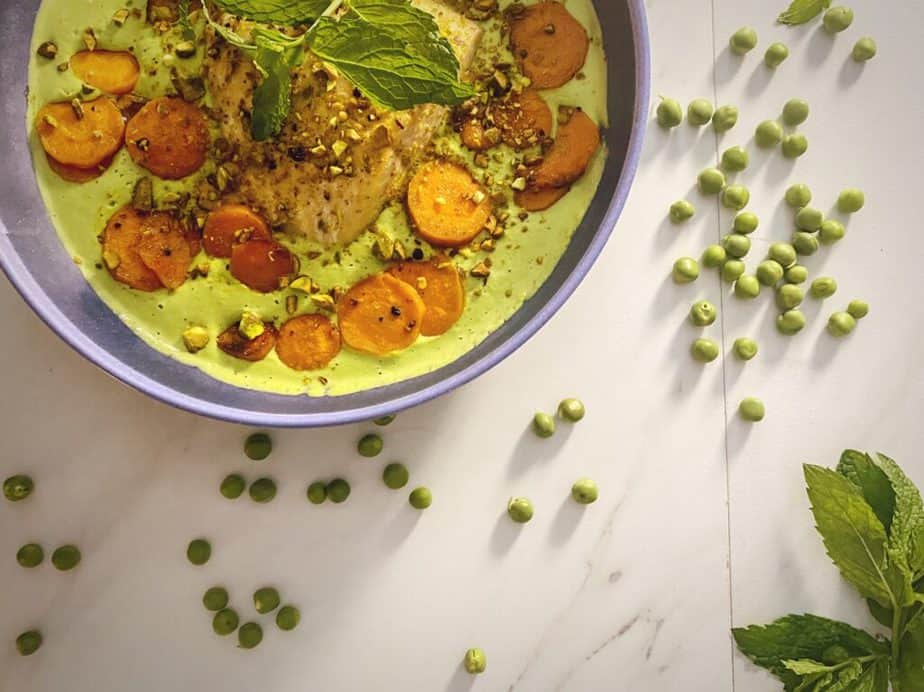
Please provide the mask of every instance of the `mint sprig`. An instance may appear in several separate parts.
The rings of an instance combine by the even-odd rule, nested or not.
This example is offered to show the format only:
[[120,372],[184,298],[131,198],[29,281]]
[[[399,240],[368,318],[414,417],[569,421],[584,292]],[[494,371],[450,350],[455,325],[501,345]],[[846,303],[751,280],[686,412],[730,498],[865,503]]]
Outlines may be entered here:
[[287,25],[294,25],[311,21],[318,18],[330,4],[330,0],[214,0],[215,4],[231,14],[260,22]]
[[789,25],[799,25],[809,22],[830,7],[832,0],[793,0],[789,7],[778,16],[778,23]]

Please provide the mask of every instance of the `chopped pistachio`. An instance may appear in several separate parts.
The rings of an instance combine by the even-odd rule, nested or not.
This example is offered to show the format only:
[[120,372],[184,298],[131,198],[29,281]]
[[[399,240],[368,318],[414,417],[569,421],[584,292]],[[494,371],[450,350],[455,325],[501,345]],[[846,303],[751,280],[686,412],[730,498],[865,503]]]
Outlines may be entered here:
[[493,252],[496,247],[495,241],[492,237],[481,242],[480,247],[481,250],[489,252]]
[[519,191],[524,191],[527,186],[527,180],[524,176],[520,176],[513,181],[510,186],[513,189]]
[[119,266],[121,262],[120,256],[113,251],[107,249],[102,252],[103,261],[110,270],[115,270]]
[[59,64],[56,68],[58,72],[66,72],[69,68],[69,63],[70,62],[66,61],[64,62]]
[[336,307],[334,298],[328,294],[317,294],[311,296],[311,299],[314,304],[321,309],[329,311],[333,311]]
[[395,247],[393,257],[398,260],[405,260],[407,257],[407,252],[405,246],[403,242],[398,239],[395,243]]
[[354,142],[358,142],[362,140],[362,136],[359,133],[355,128],[348,128],[345,132],[345,136],[349,139]]
[[332,177],[336,177],[344,173],[344,168],[337,166],[333,165],[328,168]]
[[192,41],[182,41],[176,45],[174,51],[178,57],[185,59],[191,58],[196,55],[196,44]]
[[486,194],[481,190],[476,190],[472,195],[472,201],[476,204],[481,204],[486,198]]
[[58,53],[58,47],[53,41],[46,41],[39,46],[37,53],[39,56],[49,60],[54,59]]
[[332,144],[331,149],[333,153],[335,158],[339,159],[344,153],[347,149],[349,145],[345,141],[341,140],[337,140]]
[[133,192],[132,201],[132,206],[136,211],[148,212],[152,210],[154,206],[153,185],[151,178],[143,177],[137,181]]
[[312,293],[313,284],[312,280],[306,276],[300,276],[293,279],[289,285],[290,289],[306,294]]
[[419,276],[416,280],[417,289],[421,291],[425,290],[428,285],[427,277]]
[[249,311],[244,311],[238,327],[240,334],[248,340],[252,340],[262,335],[265,331],[265,326],[260,317]]
[[395,241],[387,234],[383,232],[377,234],[372,251],[382,259],[387,261],[391,259],[395,250]]
[[309,148],[310,153],[316,156],[324,156],[327,152],[327,147],[322,143],[318,141],[318,144],[310,149]]
[[485,262],[481,262],[472,268],[470,272],[471,276],[478,278],[489,278],[491,271],[490,266]]
[[196,353],[202,350],[208,345],[210,338],[209,332],[206,328],[199,326],[192,326],[185,330],[182,335],[183,342],[187,350],[191,353]]
[[46,114],[43,119],[46,125],[50,127],[55,128],[59,127],[59,121],[50,114]]
[[129,9],[123,8],[116,11],[113,16],[112,20],[116,25],[120,27],[124,25],[127,21],[130,15]]
[[74,98],[71,103],[71,106],[78,121],[84,119],[84,111],[82,103],[79,98]]
[[227,166],[222,165],[218,167],[216,174],[216,180],[219,191],[223,192],[227,190],[233,182],[233,178]]
[[290,295],[286,297],[286,310],[288,315],[294,315],[298,308],[298,297],[295,295]]
[[95,34],[94,30],[91,28],[87,28],[83,33],[82,37],[84,44],[89,51],[94,51],[96,48],[98,43]]

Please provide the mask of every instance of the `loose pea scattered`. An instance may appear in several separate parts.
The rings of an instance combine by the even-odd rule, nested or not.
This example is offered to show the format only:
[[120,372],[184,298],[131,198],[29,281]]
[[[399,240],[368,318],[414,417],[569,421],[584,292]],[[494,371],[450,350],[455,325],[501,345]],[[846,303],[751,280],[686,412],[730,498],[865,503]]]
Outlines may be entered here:
[[241,475],[235,474],[230,474],[224,478],[220,486],[220,491],[221,495],[228,499],[236,499],[240,497],[246,488],[246,481]]
[[744,262],[739,259],[730,259],[723,264],[720,272],[722,280],[728,283],[733,283],[744,274],[746,268]]
[[830,277],[821,277],[816,279],[811,283],[810,290],[810,294],[813,298],[823,300],[831,297],[837,292],[837,284],[836,280]]
[[698,185],[701,192],[706,195],[710,195],[719,194],[725,186],[726,180],[724,173],[716,168],[707,168],[700,173],[698,177]]
[[726,105],[720,107],[716,110],[712,121],[714,129],[717,133],[724,133],[734,128],[738,120],[739,112],[736,106]]
[[774,69],[780,66],[789,56],[789,50],[787,46],[780,42],[773,42],[768,48],[764,57],[764,61],[767,66]]
[[249,495],[254,502],[261,503],[267,503],[271,501],[275,498],[277,491],[276,482],[269,478],[260,478],[253,482],[249,489]]
[[575,482],[572,487],[571,492],[572,499],[579,504],[586,505],[594,503],[598,499],[599,491],[597,484],[593,480],[586,478],[582,478]]
[[759,348],[757,342],[752,339],[745,337],[737,338],[733,345],[733,351],[737,358],[744,361],[748,361],[754,358],[758,353]]
[[31,656],[41,647],[43,640],[41,633],[36,630],[32,630],[23,633],[18,636],[16,640],[16,648],[18,653],[22,656]]
[[735,233],[746,235],[753,233],[759,226],[759,218],[753,212],[741,212],[736,215],[733,224],[733,229]]
[[841,337],[846,336],[852,332],[856,326],[856,319],[848,312],[835,312],[830,317],[827,325],[829,333],[836,337]]
[[539,412],[534,415],[532,425],[534,433],[541,438],[549,438],[553,436],[555,432],[555,422],[553,417],[545,413]]
[[672,222],[679,224],[691,219],[695,214],[695,208],[693,204],[686,200],[679,200],[671,205],[669,213],[669,216]]
[[769,258],[775,260],[785,269],[791,267],[796,261],[797,255],[794,247],[787,243],[778,242],[771,244],[768,253]]
[[270,587],[263,587],[254,592],[253,597],[253,601],[255,609],[259,614],[267,614],[275,610],[280,606],[280,596],[277,589]]
[[750,200],[750,192],[744,185],[732,185],[725,188],[722,195],[722,203],[726,208],[739,211],[745,208]]
[[808,269],[801,265],[795,265],[786,270],[784,277],[787,283],[794,284],[803,284],[808,278]]
[[672,277],[675,283],[682,284],[693,282],[699,277],[699,266],[695,259],[687,257],[683,257],[675,261],[672,271]]
[[808,149],[808,141],[804,134],[798,133],[786,136],[783,140],[782,145],[782,152],[784,157],[788,159],[797,159],[806,153]]
[[576,398],[566,398],[560,402],[558,409],[558,414],[560,418],[566,421],[574,423],[581,421],[586,416],[586,409],[582,401]]
[[256,461],[262,461],[269,457],[272,451],[272,442],[270,437],[265,433],[256,433],[249,436],[245,441],[244,450],[246,456],[250,459]]
[[767,120],[760,123],[757,127],[755,133],[755,142],[759,147],[767,149],[779,145],[783,138],[784,134],[783,128],[777,121],[771,120]]
[[765,286],[771,287],[776,285],[784,276],[784,270],[780,263],[772,259],[768,259],[760,263],[757,268],[756,273],[758,281]]
[[846,233],[846,229],[842,223],[834,219],[826,219],[820,228],[818,236],[820,243],[827,245],[831,245],[842,239]]
[[695,340],[691,347],[691,354],[694,360],[704,363],[714,362],[719,354],[719,347],[713,340],[701,338]]
[[742,27],[733,34],[730,39],[730,48],[735,54],[743,56],[755,48],[758,43],[758,36],[755,30],[749,27]]
[[704,266],[708,268],[719,268],[724,264],[727,258],[727,254],[724,248],[719,245],[714,244],[707,247],[704,251],[701,259]]
[[723,153],[721,161],[722,168],[728,171],[735,172],[740,172],[746,170],[749,164],[749,154],[742,146],[735,146],[728,149]]
[[187,550],[187,557],[190,563],[194,565],[199,566],[206,564],[210,559],[212,550],[209,542],[203,539],[195,539],[189,543]]
[[874,39],[870,37],[863,37],[857,41],[852,51],[852,58],[857,62],[862,63],[870,60],[877,55],[877,45]]
[[696,99],[689,104],[687,112],[687,121],[692,125],[699,127],[703,126],[709,123],[713,117],[714,109],[712,103],[705,99]]
[[839,6],[828,9],[825,14],[823,20],[824,27],[829,33],[834,34],[842,32],[849,28],[853,22],[854,17],[854,13],[851,8],[844,6]]
[[409,470],[404,464],[395,462],[387,465],[383,471],[382,479],[387,488],[395,490],[404,488],[409,481],[410,477]]
[[757,298],[761,291],[761,285],[757,277],[752,275],[744,275],[735,282],[734,290],[736,297],[748,300]]
[[849,314],[857,320],[859,320],[867,316],[869,312],[869,305],[864,301],[856,299],[850,302],[847,309],[848,314]]
[[223,610],[227,607],[229,600],[229,595],[226,589],[222,587],[210,587],[205,593],[202,600],[205,608],[210,611],[215,612]]
[[800,332],[806,326],[806,317],[799,309],[792,309],[785,312],[777,317],[777,327],[779,332],[785,335],[794,335]]
[[802,304],[804,297],[804,293],[800,287],[794,284],[784,284],[777,290],[776,297],[776,302],[779,308],[784,311],[792,310]]
[[306,495],[308,500],[313,504],[318,505],[322,504],[327,500],[328,494],[327,485],[322,481],[317,481],[310,484],[307,489]]
[[380,417],[373,420],[373,423],[378,426],[383,427],[388,426],[396,420],[397,416],[394,414],[384,416]]
[[806,206],[798,210],[795,218],[797,227],[802,230],[810,232],[818,231],[824,221],[824,216],[821,211],[812,207]]
[[376,434],[367,434],[360,439],[357,445],[357,448],[360,455],[367,458],[372,458],[378,456],[383,451],[384,443],[381,437]]
[[220,636],[227,636],[234,632],[237,628],[239,623],[239,618],[237,614],[234,610],[227,608],[223,608],[214,615],[212,626],[215,633]]
[[791,243],[799,256],[810,256],[816,253],[819,248],[819,240],[814,234],[803,231],[797,231],[792,234]]
[[246,649],[254,649],[263,641],[263,631],[261,626],[254,622],[248,622],[241,626],[238,632],[238,638],[239,648]]
[[31,543],[22,546],[17,552],[16,559],[19,565],[25,568],[34,568],[40,565],[44,559],[44,550],[39,544]]
[[476,675],[484,673],[487,665],[485,653],[481,648],[472,648],[466,651],[463,662],[463,666],[468,673],[472,675]]
[[300,613],[299,609],[291,605],[285,605],[278,612],[275,619],[276,624],[279,629],[285,631],[291,631],[297,628],[300,622]]
[[745,235],[734,233],[726,236],[723,240],[723,246],[728,256],[738,259],[745,257],[750,252],[751,246],[751,240]]
[[791,186],[786,190],[785,197],[786,203],[791,207],[799,209],[807,206],[812,201],[812,195],[811,191],[807,185],[799,183]]
[[743,420],[750,422],[759,422],[763,420],[766,414],[764,403],[753,397],[748,397],[741,401],[739,405],[739,414]]
[[700,301],[693,304],[690,311],[690,320],[695,326],[704,327],[712,325],[716,320],[718,312],[714,304],[708,301]]
[[656,115],[657,121],[662,128],[669,129],[675,128],[682,122],[683,116],[683,109],[679,102],[674,99],[662,97],[656,111]]
[[337,504],[345,502],[348,498],[351,492],[351,488],[348,482],[343,479],[339,478],[331,481],[326,488],[328,498],[333,502]]
[[862,209],[865,203],[865,196],[863,192],[855,188],[849,188],[841,192],[838,198],[837,205],[839,211],[846,214],[856,213]]
[[513,498],[509,501],[507,510],[510,518],[517,523],[528,523],[532,518],[534,513],[534,509],[530,500],[526,498],[521,497],[517,498]]
[[19,474],[10,477],[5,480],[3,484],[4,497],[11,502],[17,502],[25,499],[34,491],[34,483],[30,476]]
[[432,494],[431,490],[425,487],[417,487],[409,494],[409,503],[414,509],[423,510],[429,508],[432,504]]
[[787,125],[794,127],[803,123],[808,119],[810,112],[809,104],[804,99],[791,99],[783,106],[782,116],[783,122]]
[[81,560],[81,554],[78,548],[72,545],[66,545],[58,548],[52,554],[51,560],[54,567],[60,571],[69,571],[77,567]]

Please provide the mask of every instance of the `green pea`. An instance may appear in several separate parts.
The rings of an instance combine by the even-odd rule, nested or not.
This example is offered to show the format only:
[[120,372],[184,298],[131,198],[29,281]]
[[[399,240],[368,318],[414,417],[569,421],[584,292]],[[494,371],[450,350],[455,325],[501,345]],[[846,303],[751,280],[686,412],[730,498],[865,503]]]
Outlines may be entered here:
[[723,242],[723,246],[728,256],[738,259],[745,257],[750,252],[751,246],[751,241],[747,236],[733,233],[724,237]]
[[387,465],[383,471],[383,481],[386,487],[395,490],[400,489],[405,487],[409,481],[410,477],[409,470],[404,464],[395,462]]
[[775,260],[785,269],[795,264],[797,256],[795,248],[791,244],[779,242],[771,244],[768,253],[769,258]]
[[752,28],[748,27],[742,27],[733,34],[730,39],[730,48],[735,54],[743,56],[752,50],[757,46],[758,38],[756,31]]
[[748,189],[742,185],[732,185],[725,188],[722,194],[722,204],[727,208],[739,211],[745,208],[750,200],[750,194]]
[[715,112],[712,122],[714,130],[718,133],[723,133],[729,131],[737,124],[739,113],[737,107],[726,105],[718,108]]
[[842,223],[833,219],[826,219],[820,228],[818,236],[821,243],[825,245],[831,245],[842,239],[846,233],[846,229]]
[[220,486],[220,491],[221,495],[228,499],[237,499],[242,495],[246,487],[246,481],[241,475],[235,474],[230,474],[224,478]]
[[723,264],[720,274],[723,281],[729,283],[733,283],[744,274],[746,268],[744,262],[739,259],[730,259]]
[[745,235],[753,233],[759,226],[759,220],[755,213],[749,212],[741,212],[736,215],[733,224],[733,229],[735,233]]
[[29,476],[20,474],[9,477],[3,482],[3,488],[4,496],[11,502],[17,502],[25,499],[34,491],[34,482]]
[[824,221],[824,216],[821,211],[812,207],[804,206],[796,213],[796,224],[799,229],[810,232],[818,231]]
[[66,545],[58,548],[53,552],[51,559],[53,565],[60,571],[69,571],[77,567],[81,560],[81,554],[78,548],[72,545]]
[[220,636],[227,636],[234,632],[237,628],[239,623],[239,618],[237,614],[233,609],[225,608],[215,614],[212,624],[214,632]]
[[813,298],[820,299],[826,299],[831,297],[837,292],[837,284],[836,280],[830,277],[821,277],[814,280],[810,287],[810,293]]
[[345,479],[337,478],[328,483],[326,489],[328,498],[333,502],[337,504],[345,502],[351,494],[351,488],[349,484]]
[[757,266],[756,274],[758,281],[762,284],[769,287],[775,286],[784,276],[784,270],[780,263],[774,260],[770,259],[762,262]]
[[795,335],[805,327],[806,321],[805,315],[799,309],[792,309],[785,312],[777,317],[776,323],[778,331],[785,335]]
[[23,633],[18,636],[16,640],[16,648],[18,653],[22,656],[32,656],[42,646],[43,638],[40,632],[36,630],[32,630]]
[[327,499],[328,495],[327,484],[322,481],[317,481],[310,484],[307,489],[307,498],[312,504],[319,505],[324,503]]
[[709,195],[718,194],[725,187],[726,181],[724,173],[716,168],[707,168],[700,173],[698,177],[698,184],[700,191],[704,194]]
[[285,605],[278,612],[275,619],[277,627],[281,630],[286,631],[291,631],[297,628],[300,622],[300,613],[299,609],[291,605]]
[[874,39],[870,37],[863,37],[857,41],[852,51],[852,58],[857,62],[867,62],[877,55],[877,45]]
[[539,412],[534,415],[532,425],[534,433],[541,438],[548,438],[553,436],[555,432],[555,423],[553,417],[545,413]]
[[743,299],[754,299],[759,296],[761,289],[761,285],[756,276],[748,275],[744,275],[735,282],[734,290],[736,297]]
[[741,401],[739,405],[739,414],[743,420],[750,422],[759,422],[763,420],[766,413],[764,404],[760,400],[753,397],[748,397]]
[[856,328],[856,319],[848,312],[835,312],[830,317],[827,325],[829,333],[836,337],[842,337],[851,333]]
[[690,311],[690,320],[696,326],[703,327],[712,325],[716,320],[718,312],[715,306],[710,302],[705,300],[693,304]]
[[704,251],[701,259],[704,266],[708,268],[719,268],[724,264],[727,258],[727,254],[724,248],[719,245],[714,244],[707,247]]
[[786,270],[784,277],[787,283],[796,284],[803,284],[808,278],[808,269],[801,265],[795,265]]
[[726,150],[722,155],[721,164],[726,171],[739,172],[746,170],[749,164],[749,154],[742,146],[735,146]]
[[432,494],[431,490],[425,487],[417,487],[409,494],[409,503],[414,509],[423,510],[429,508],[432,504]]
[[210,587],[205,593],[202,600],[204,605],[207,610],[215,612],[223,610],[227,607],[229,600],[229,595],[226,589],[222,587]]
[[691,347],[691,354],[694,360],[704,363],[714,362],[719,354],[719,347],[713,340],[701,338],[695,340]]
[[367,434],[360,439],[357,445],[357,448],[360,455],[367,458],[372,458],[378,456],[383,451],[384,443],[381,437],[376,434]]
[[280,606],[280,596],[277,589],[270,587],[263,587],[254,592],[253,597],[253,601],[255,609],[259,614],[267,614],[275,610]]
[[837,205],[839,211],[846,214],[856,213],[862,209],[865,203],[865,196],[863,192],[855,188],[849,188],[841,192],[838,198]]
[[854,13],[851,8],[844,6],[839,6],[828,9],[825,14],[823,20],[824,27],[829,33],[834,34],[842,32],[849,28],[853,22],[854,17]]
[[374,419],[373,422],[376,426],[384,427],[388,426],[396,420],[397,416],[394,414],[390,414]]
[[559,403],[558,412],[559,417],[566,421],[574,423],[581,421],[586,416],[586,409],[582,401],[576,398],[566,398]]
[[799,209],[807,206],[812,201],[812,193],[808,186],[800,183],[792,185],[786,190],[785,197],[786,203],[791,207]]
[[804,299],[804,293],[800,287],[794,284],[784,284],[776,291],[776,302],[779,308],[784,311],[791,310],[801,305]]
[[687,112],[687,120],[691,125],[698,126],[703,126],[709,123],[713,117],[714,109],[712,103],[705,99],[696,99],[689,104]]
[[795,159],[801,157],[808,149],[808,139],[802,134],[799,133],[785,136],[782,143],[782,152],[784,157],[790,159]]
[[798,255],[803,256],[810,256],[816,253],[819,248],[819,240],[814,234],[803,231],[797,231],[792,234],[791,242]]
[[748,361],[754,358],[758,353],[759,348],[757,342],[752,339],[745,337],[737,338],[733,345],[733,351],[737,358],[744,361]]
[[683,116],[683,109],[679,102],[673,99],[662,97],[656,111],[656,115],[657,121],[662,128],[669,129],[676,127],[682,122]]
[[464,657],[463,664],[466,671],[472,675],[477,675],[485,672],[487,663],[485,654],[483,650],[479,648],[472,648],[467,651]]
[[770,45],[767,50],[764,57],[764,61],[767,66],[774,69],[780,66],[789,56],[789,50],[786,45],[780,42],[775,42]]
[[699,277],[699,266],[695,259],[684,257],[675,261],[672,271],[672,276],[675,283],[682,284],[693,282]]
[[579,504],[584,505],[592,504],[598,499],[599,491],[597,484],[593,480],[586,478],[582,478],[575,482],[572,487],[571,492],[572,499]]
[[809,103],[802,99],[791,99],[783,106],[782,116],[783,122],[787,125],[794,127],[803,123],[808,119],[810,111]]
[[755,141],[758,146],[765,149],[774,147],[780,144],[784,136],[784,132],[782,127],[777,121],[771,120],[767,120],[760,123],[757,127],[755,133]]
[[669,213],[671,221],[678,224],[686,221],[693,217],[695,213],[695,208],[693,204],[686,200],[679,200],[671,205]]
[[210,559],[212,550],[209,542],[203,539],[195,539],[189,543],[187,550],[187,557],[190,563],[194,565],[199,566],[206,564]]
[[868,315],[869,311],[869,306],[867,302],[856,299],[850,302],[847,309],[848,314],[849,314],[857,320],[861,319]]
[[44,550],[39,544],[31,543],[22,546],[17,552],[16,559],[19,565],[25,568],[34,568],[40,565],[44,559]]
[[245,442],[244,449],[245,455],[252,460],[257,461],[262,461],[269,457],[272,451],[272,441],[268,434],[264,433],[256,433],[249,436]]
[[276,483],[271,478],[260,478],[252,483],[249,489],[249,495],[254,502],[261,503],[267,503],[271,501],[275,498],[277,491]]
[[526,498],[520,497],[518,498],[513,498],[509,501],[507,510],[509,516],[514,522],[524,524],[529,522],[533,517],[534,513],[534,509],[530,500]]
[[238,632],[238,640],[239,648],[250,650],[256,648],[263,641],[263,631],[261,626],[254,622],[248,622],[241,626]]

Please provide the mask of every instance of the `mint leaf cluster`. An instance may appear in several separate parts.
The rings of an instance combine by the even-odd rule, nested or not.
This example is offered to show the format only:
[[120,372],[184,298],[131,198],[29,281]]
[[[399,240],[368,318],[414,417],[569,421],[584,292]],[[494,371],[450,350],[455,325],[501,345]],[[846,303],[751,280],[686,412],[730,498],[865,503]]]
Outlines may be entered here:
[[790,25],[797,25],[809,22],[830,7],[832,0],[792,0],[791,4],[785,11],[781,13],[777,19],[778,23]]
[[844,451],[836,470],[805,464],[804,473],[816,525],[828,554],[843,576],[866,600],[872,616],[891,631],[891,638],[877,637],[846,624],[814,615],[789,615],[770,624],[732,630],[738,648],[757,665],[766,669],[783,681],[784,689],[796,692],[832,692],[839,690],[858,692],[885,692],[890,686],[896,692],[919,692],[924,690],[924,505],[920,493],[894,460],[881,454],[873,456],[852,450]]

